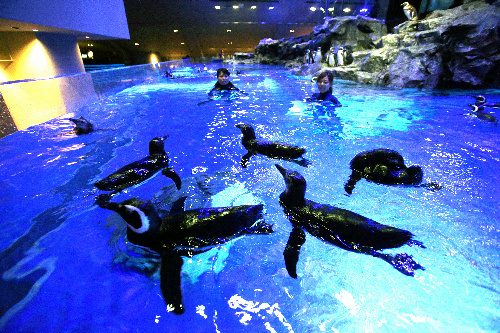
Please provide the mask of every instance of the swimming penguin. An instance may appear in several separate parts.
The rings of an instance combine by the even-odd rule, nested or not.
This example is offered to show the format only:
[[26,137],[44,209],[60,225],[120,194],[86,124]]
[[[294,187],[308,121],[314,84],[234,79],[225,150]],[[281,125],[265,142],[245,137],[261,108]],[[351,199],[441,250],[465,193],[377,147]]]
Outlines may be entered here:
[[471,106],[473,110],[472,111],[469,115],[474,116],[481,120],[486,122],[490,122],[496,125],[498,124],[498,121],[496,117],[484,111],[484,106],[479,106],[475,104],[469,104],[469,106]]
[[133,198],[120,203],[104,202],[100,207],[117,212],[127,222],[127,237],[130,242],[136,245],[148,248],[159,253],[161,257],[160,280],[161,291],[168,310],[181,315],[184,311],[181,287],[181,273],[183,262],[182,256],[191,257],[196,254],[208,251],[213,246],[224,243],[246,234],[269,234],[273,232],[272,226],[261,221],[263,214],[263,205],[246,205],[230,207],[210,208],[183,211],[185,196],[174,202],[168,216],[161,218],[158,212],[150,202]]
[[488,103],[485,96],[481,95],[475,95],[471,97],[473,97],[477,100],[476,101],[474,104],[479,107],[481,106],[486,107],[500,107],[500,103]]
[[346,250],[369,255],[380,258],[389,263],[400,272],[408,276],[413,276],[415,271],[419,269],[424,270],[422,266],[413,260],[412,256],[404,253],[393,255],[377,252],[382,249],[395,248],[405,245],[415,245],[425,248],[422,243],[413,239],[413,234],[408,231],[385,225],[379,223],[356,213],[330,205],[316,203],[305,198],[306,182],[302,175],[295,171],[287,170],[276,163],[276,168],[281,172],[287,188],[280,194],[280,203],[293,226],[284,253],[285,265],[290,277],[297,278],[296,267],[299,257],[300,248],[304,244],[306,236],[304,230],[310,234],[326,242]]
[[114,191],[110,194],[101,195],[98,199],[97,204],[103,200],[109,200],[112,196],[126,188],[140,184],[154,175],[161,170],[163,175],[173,180],[176,185],[177,189],[181,189],[181,179],[169,165],[169,158],[164,149],[164,141],[168,136],[156,137],[149,142],[149,156],[129,164],[121,168],[112,174],[94,184],[99,189],[105,191]]
[[69,120],[73,122],[75,125],[74,132],[78,135],[87,134],[94,131],[94,125],[87,120],[81,116],[78,118],[69,118]]
[[240,129],[243,135],[242,142],[243,145],[249,152],[243,156],[241,160],[241,166],[246,169],[250,156],[260,154],[272,158],[285,160],[293,162],[305,167],[306,167],[311,163],[301,156],[307,151],[303,148],[285,143],[274,141],[257,140],[252,126],[248,124],[237,124],[236,127]]
[[351,194],[357,182],[363,178],[372,182],[389,185],[411,185],[419,187],[425,187],[433,190],[437,190],[441,188],[440,184],[432,183],[420,184],[422,180],[423,174],[421,167],[417,166],[406,167],[402,156],[396,151],[384,148],[360,152],[351,160],[350,165],[352,172],[344,188],[347,193]]
[[418,13],[415,7],[408,3],[408,2],[404,2],[400,5],[405,7],[402,8],[408,20],[418,20]]

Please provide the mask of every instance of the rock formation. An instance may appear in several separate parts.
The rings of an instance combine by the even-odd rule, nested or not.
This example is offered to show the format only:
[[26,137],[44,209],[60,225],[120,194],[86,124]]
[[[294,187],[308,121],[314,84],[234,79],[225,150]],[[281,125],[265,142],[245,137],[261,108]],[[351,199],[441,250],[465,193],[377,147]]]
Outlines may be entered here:
[[[312,75],[326,68],[331,70],[342,79],[397,88],[445,89],[456,88],[475,89],[500,87],[500,4],[497,0],[490,4],[483,1],[466,1],[464,4],[453,9],[433,11],[421,20],[405,22],[395,27],[392,34],[387,34],[386,27],[381,21],[360,16],[327,18],[324,24],[316,27],[310,35],[286,39],[257,46],[255,50],[256,58],[262,63],[284,63],[299,75]],[[351,54],[342,67],[331,61],[330,53],[338,51],[340,46],[344,46]],[[307,49],[315,50],[320,47],[324,58],[321,63],[304,64],[304,57]]]

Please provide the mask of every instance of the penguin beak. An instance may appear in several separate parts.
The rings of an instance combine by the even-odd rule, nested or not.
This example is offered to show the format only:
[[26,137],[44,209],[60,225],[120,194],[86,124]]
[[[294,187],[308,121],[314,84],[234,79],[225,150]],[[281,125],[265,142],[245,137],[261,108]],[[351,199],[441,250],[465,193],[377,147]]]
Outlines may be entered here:
[[283,177],[286,178],[287,174],[287,172],[285,168],[284,168],[280,165],[279,164],[275,164],[276,167]]
[[241,129],[246,125],[242,124],[238,124],[234,126],[238,128]]

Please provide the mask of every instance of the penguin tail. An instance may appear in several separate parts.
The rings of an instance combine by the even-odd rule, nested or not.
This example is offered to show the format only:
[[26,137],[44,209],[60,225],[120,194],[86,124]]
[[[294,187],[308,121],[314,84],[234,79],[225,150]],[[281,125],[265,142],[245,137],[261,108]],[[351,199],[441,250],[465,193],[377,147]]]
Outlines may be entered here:
[[385,261],[392,265],[395,269],[408,276],[414,276],[415,270],[425,270],[425,268],[419,264],[415,261],[414,261],[412,256],[404,253],[400,253],[395,255],[384,254],[380,252],[373,256],[380,258]]

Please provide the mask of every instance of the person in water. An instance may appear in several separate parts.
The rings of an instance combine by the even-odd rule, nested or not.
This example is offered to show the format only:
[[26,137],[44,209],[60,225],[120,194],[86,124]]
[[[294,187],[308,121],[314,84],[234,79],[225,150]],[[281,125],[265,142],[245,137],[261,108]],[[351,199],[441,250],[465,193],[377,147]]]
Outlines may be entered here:
[[217,81],[211,91],[232,90],[240,91],[239,90],[239,89],[233,85],[231,81],[229,80],[230,72],[225,68],[219,68],[217,71]]
[[317,84],[319,92],[312,95],[310,101],[320,102],[327,101],[331,102],[337,106],[341,106],[341,104],[337,98],[332,94],[333,74],[328,71],[324,71],[319,74],[316,79]]

